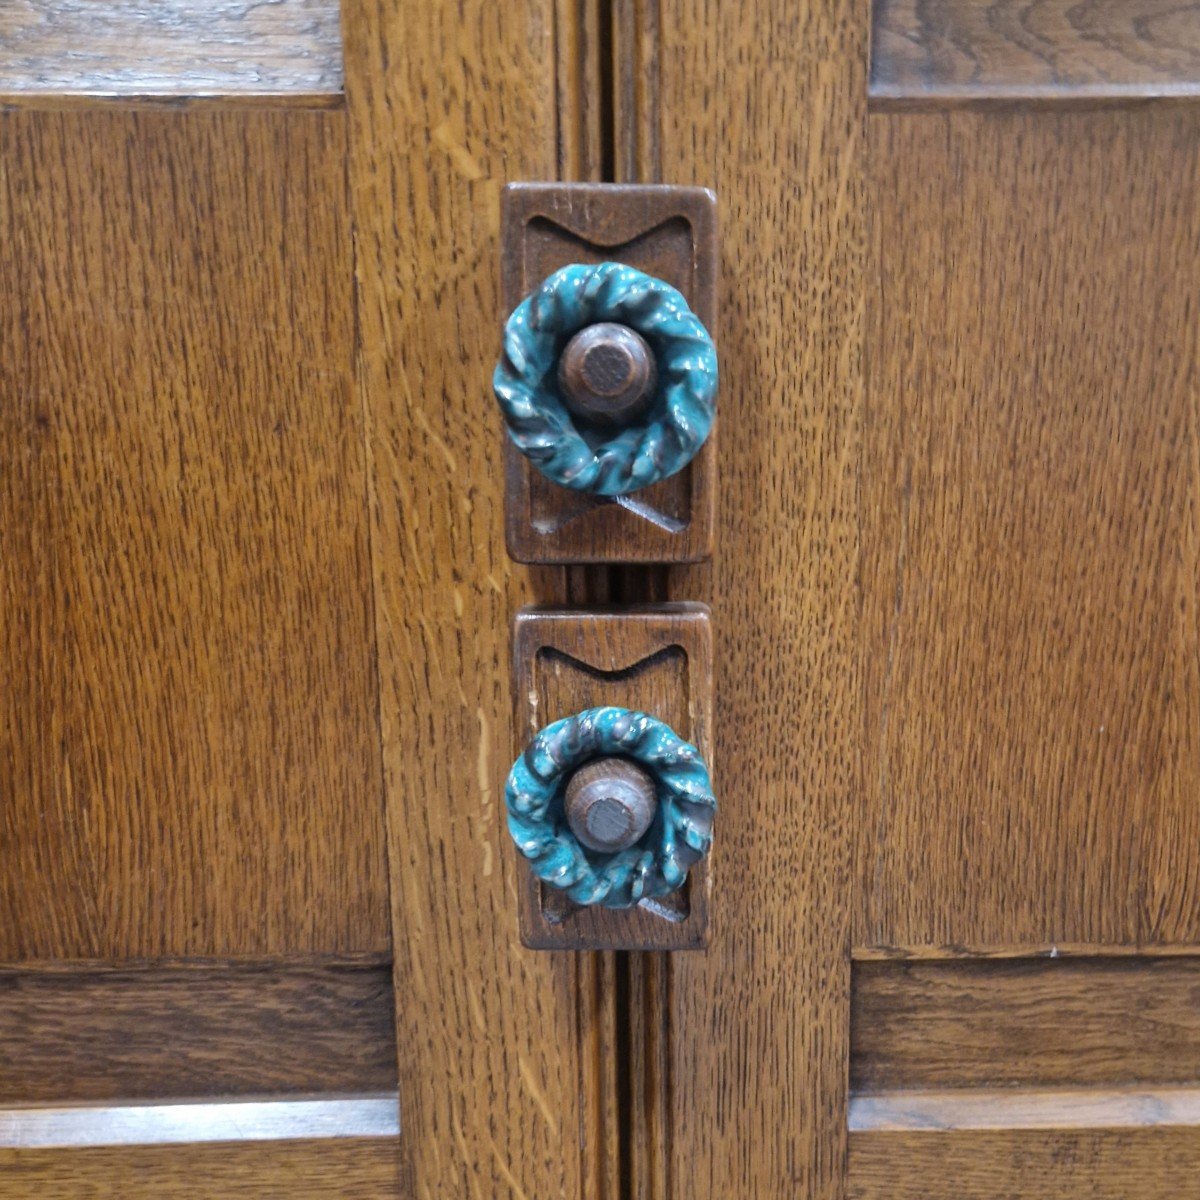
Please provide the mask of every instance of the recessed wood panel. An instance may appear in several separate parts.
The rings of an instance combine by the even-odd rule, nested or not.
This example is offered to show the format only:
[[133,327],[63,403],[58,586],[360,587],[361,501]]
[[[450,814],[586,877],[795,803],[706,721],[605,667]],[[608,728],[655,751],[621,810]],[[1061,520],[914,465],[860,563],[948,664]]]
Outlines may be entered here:
[[856,947],[1187,944],[1200,940],[1200,683],[1197,394],[1200,363],[1195,281],[1200,275],[1200,111],[1171,107],[1131,111],[874,115],[870,122],[873,287],[869,293],[869,392],[864,426],[862,560],[865,732],[853,934]]
[[48,97],[160,97],[269,97],[279,100],[332,102],[341,91],[342,75],[339,0],[147,0],[7,0],[0,10],[0,98],[10,103],[41,103]]
[[10,112],[0,117],[0,344],[0,710],[0,961],[387,952],[389,941],[361,411],[352,393],[353,319],[344,114],[320,112]]
[[989,101],[1094,102],[1200,95],[1200,6],[1175,0],[873,0],[870,94],[874,105],[923,105]]
[[0,971],[0,1106],[284,1094],[388,1092],[396,1088],[396,1054],[390,965],[313,965],[279,964],[198,964],[122,969]]
[[1066,960],[856,963],[853,971],[849,1110],[851,1196],[1069,1198],[1162,1196],[1200,1162],[1200,960],[1193,958],[1142,959],[1122,957]]

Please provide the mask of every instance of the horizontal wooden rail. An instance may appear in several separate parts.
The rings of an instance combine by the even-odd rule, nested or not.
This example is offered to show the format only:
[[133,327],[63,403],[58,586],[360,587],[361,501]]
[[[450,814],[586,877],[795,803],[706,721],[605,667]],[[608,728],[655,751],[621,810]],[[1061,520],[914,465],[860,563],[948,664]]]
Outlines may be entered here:
[[69,0],[7,0],[0,8],[0,103],[31,103],[47,97],[180,98],[258,97],[329,103],[342,93],[342,51],[339,0],[274,0],[270,4],[243,0]]
[[1133,1084],[1157,1087],[1200,1085],[1200,959],[1193,958],[1018,960],[854,964],[852,996],[851,1088],[857,1094],[991,1087],[1026,1089],[1092,1087],[1108,1090]]
[[397,1088],[391,966],[280,961],[271,965],[149,966],[144,968],[65,971],[0,970],[0,1107],[115,1103],[245,1097],[385,1093]]
[[285,1196],[290,1200],[371,1200],[405,1194],[399,1175],[398,1138],[390,1137],[317,1137],[304,1139],[260,1140],[8,1150],[0,1150],[0,1200],[81,1200],[253,1200]]
[[848,1200],[989,1200],[998,1195],[1059,1200],[1172,1199],[1194,1188],[1200,1151],[1200,958],[1118,957],[855,962],[852,977]]
[[876,107],[929,106],[993,102],[1103,102],[1200,96],[1200,5],[1184,0],[889,0],[873,0],[870,100]]

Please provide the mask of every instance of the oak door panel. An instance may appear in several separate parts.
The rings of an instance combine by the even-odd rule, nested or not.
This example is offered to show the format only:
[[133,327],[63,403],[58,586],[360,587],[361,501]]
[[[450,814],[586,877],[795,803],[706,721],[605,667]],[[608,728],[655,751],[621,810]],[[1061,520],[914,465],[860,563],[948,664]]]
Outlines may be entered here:
[[391,976],[389,964],[204,963],[116,968],[0,970],[0,1107],[108,1103],[274,1095],[382,1093],[396,1090],[396,1053]]
[[1062,1089],[1093,1087],[1112,1091],[1131,1086],[1188,1087],[1200,1079],[1200,958],[1127,956],[909,962],[856,962],[853,969],[850,1076],[852,1092],[859,1094],[963,1088]]
[[1123,99],[1197,93],[1196,12],[1158,4],[877,0],[868,143],[871,241],[862,465],[863,760],[856,833],[851,1020],[848,1187],[850,1197],[1158,1198],[1189,1190],[1200,1150],[1195,946],[1200,943],[1200,711],[1198,361],[1196,278],[1200,276],[1200,113],[1191,104],[1122,104]]
[[7,103],[41,106],[75,99],[82,105],[102,103],[104,98],[211,98],[222,104],[234,99],[259,103],[337,104],[342,79],[338,0],[274,0],[266,4],[245,0],[107,0],[102,5],[88,0],[7,0],[0,13],[0,96]]
[[0,697],[0,961],[386,952],[389,942],[361,417],[351,386],[353,322],[344,112],[95,110],[0,114],[0,343],[0,656],[6,682]]
[[986,947],[1079,944],[1130,946],[1200,942],[1200,670],[1197,403],[1200,252],[1200,111],[1188,105],[1123,110],[876,114],[870,120],[873,291],[863,465],[864,761],[854,908],[854,945]]
[[1169,0],[873,0],[870,92],[873,106],[901,107],[993,102],[1121,103],[1139,99],[1200,97],[1200,26],[1194,6]]

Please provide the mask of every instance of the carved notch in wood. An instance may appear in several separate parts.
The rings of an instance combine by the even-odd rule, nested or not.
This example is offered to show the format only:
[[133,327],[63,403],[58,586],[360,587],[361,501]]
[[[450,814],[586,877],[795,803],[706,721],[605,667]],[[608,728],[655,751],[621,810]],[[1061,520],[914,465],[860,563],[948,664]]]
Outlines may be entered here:
[[[710,334],[715,336],[717,249],[715,196],[705,188],[655,185],[515,183],[504,188],[502,209],[503,303],[505,317],[551,273],[571,263],[620,262],[661,279],[678,289]],[[561,487],[544,479],[505,437],[506,535],[510,556],[524,563],[697,562],[711,555],[714,510],[716,430],[692,461],[677,474],[625,497],[599,497]]]
[[[712,770],[712,651],[708,609],[700,603],[677,603],[598,612],[533,608],[519,611],[515,624],[515,756],[541,727],[585,709],[610,705],[639,710],[660,719],[697,748]],[[539,882],[523,859],[516,854],[521,942],[533,949],[640,950],[676,950],[701,948],[706,944],[712,853],[693,865],[682,888],[662,901],[622,910],[575,906],[558,891]]]

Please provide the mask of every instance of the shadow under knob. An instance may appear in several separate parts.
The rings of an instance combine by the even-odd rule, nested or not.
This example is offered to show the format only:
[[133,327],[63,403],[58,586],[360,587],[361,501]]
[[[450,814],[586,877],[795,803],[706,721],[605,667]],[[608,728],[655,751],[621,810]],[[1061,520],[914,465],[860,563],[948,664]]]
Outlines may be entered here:
[[565,788],[565,812],[568,825],[581,844],[596,852],[615,853],[634,845],[648,830],[657,812],[657,795],[654,779],[648,772],[625,758],[605,757],[586,763],[572,774]]
[[653,397],[657,376],[654,354],[643,337],[628,326],[613,322],[600,322],[586,327],[573,336],[562,352],[558,367],[558,380],[567,407],[577,416],[596,424],[615,426],[628,423],[644,409]]

